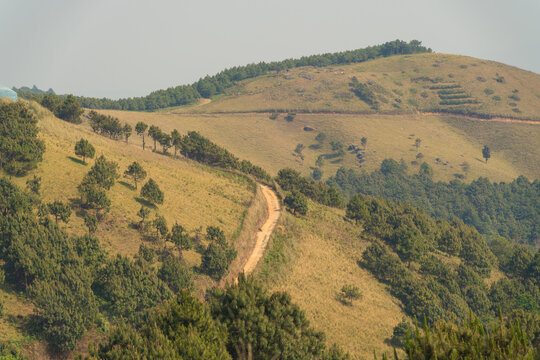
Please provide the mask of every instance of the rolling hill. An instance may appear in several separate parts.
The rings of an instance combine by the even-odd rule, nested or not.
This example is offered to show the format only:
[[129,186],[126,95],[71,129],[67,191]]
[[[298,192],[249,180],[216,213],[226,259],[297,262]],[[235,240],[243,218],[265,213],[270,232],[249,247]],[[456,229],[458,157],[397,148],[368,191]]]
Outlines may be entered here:
[[[483,175],[494,181],[508,181],[522,174],[532,179],[540,177],[540,151],[537,145],[540,129],[536,119],[540,111],[540,76],[532,73],[498,63],[459,56],[427,53],[389,57],[346,66],[302,67],[241,81],[221,95],[195,105],[150,113],[107,110],[99,110],[131,124],[142,121],[170,130],[176,128],[182,131],[197,130],[240,156],[262,165],[273,173],[286,166],[295,168],[307,175],[315,166],[322,170],[324,179],[333,175],[339,167],[362,169],[369,171],[376,169],[384,158],[404,159],[415,172],[415,162],[425,161],[434,168],[436,180],[449,180],[463,176],[469,181]],[[346,150],[351,144],[360,147],[361,137],[367,137],[367,147],[364,158],[359,159],[356,152],[336,156],[330,145],[331,141],[340,142]],[[376,106],[370,105],[355,95],[350,84],[353,77],[375,94]],[[493,152],[489,164],[485,164],[481,156],[481,148],[487,144]],[[440,105],[443,101],[473,99],[478,104]],[[314,139],[322,131],[327,139],[320,143]],[[294,120],[288,123],[285,118],[288,113],[295,113]],[[420,147],[414,148],[416,138],[422,139]],[[303,148],[299,154],[294,151],[300,143]],[[419,152],[423,155],[422,161],[415,158]],[[442,100],[446,96],[461,98]],[[475,114],[468,117],[457,113]],[[321,156],[324,161],[316,163]]]
[[[315,67],[305,66],[277,70],[236,82],[211,99],[203,98],[196,104],[150,112],[98,110],[134,127],[140,121],[157,126],[167,134],[176,129],[183,134],[194,130],[241,158],[249,160],[275,175],[287,166],[309,177],[318,169],[323,181],[333,176],[340,167],[369,172],[378,169],[385,158],[402,159],[410,173],[417,173],[423,160],[433,168],[435,180],[449,181],[457,178],[467,182],[482,176],[494,181],[509,181],[521,175],[534,179],[540,178],[540,75],[493,62],[455,55],[423,53],[384,57],[358,63]],[[317,330],[326,332],[329,344],[336,343],[356,357],[364,358],[392,349],[388,342],[394,328],[406,315],[405,307],[375,275],[357,264],[363,252],[374,240],[345,217],[345,210],[328,207],[309,201],[309,215],[300,218],[285,212],[255,273],[268,289],[288,292]],[[267,210],[261,190],[249,177],[142,149],[141,138],[135,134],[126,142],[112,140],[96,134],[87,122],[77,125],[60,120],[32,101],[31,106],[39,116],[40,138],[47,144],[44,159],[32,174],[42,177],[43,201],[77,202],[77,186],[90,167],[74,156],[74,143],[84,137],[96,147],[96,155],[103,155],[119,164],[121,173],[133,161],[139,161],[165,192],[165,202],[154,211],[164,216],[170,226],[177,222],[197,237],[206,226],[219,225],[240,255],[231,267],[237,271],[252,248],[251,240]],[[142,202],[129,180],[122,179],[109,191],[112,209],[95,233],[108,253],[134,256],[142,243],[155,248],[163,245],[147,241],[133,226]],[[0,340],[16,340],[39,352],[42,346],[24,332],[24,322],[32,312],[32,306],[8,287],[0,289],[7,315],[1,321]],[[362,290],[363,298],[350,307],[335,298],[342,285],[354,284]],[[72,236],[83,234],[86,230],[81,214],[74,214],[69,223],[60,225]],[[490,274],[479,281],[486,286],[506,278],[494,260],[489,266]],[[205,289],[217,283],[204,275],[196,275],[195,292],[202,299]],[[183,254],[190,266],[201,265],[201,255],[192,249]],[[463,261],[457,257],[447,257],[453,271]],[[491,159],[484,161],[481,150],[485,144],[491,149]],[[12,179],[23,188],[29,176]],[[414,274],[420,278],[420,263],[413,263]],[[91,333],[80,343],[85,344],[97,335]]]

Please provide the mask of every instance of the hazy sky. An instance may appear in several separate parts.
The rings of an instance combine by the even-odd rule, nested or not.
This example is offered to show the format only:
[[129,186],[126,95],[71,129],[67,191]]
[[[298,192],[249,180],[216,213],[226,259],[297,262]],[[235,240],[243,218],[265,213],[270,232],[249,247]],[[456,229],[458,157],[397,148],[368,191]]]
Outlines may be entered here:
[[405,40],[418,39],[437,52],[460,54],[499,61],[540,73],[540,0],[350,0],[201,0],[197,1],[173,0],[0,0],[0,84],[11,86],[37,86],[45,89],[52,87],[56,92],[101,97],[123,97],[144,95],[154,90],[192,82],[201,77],[236,65],[359,48],[399,38]]

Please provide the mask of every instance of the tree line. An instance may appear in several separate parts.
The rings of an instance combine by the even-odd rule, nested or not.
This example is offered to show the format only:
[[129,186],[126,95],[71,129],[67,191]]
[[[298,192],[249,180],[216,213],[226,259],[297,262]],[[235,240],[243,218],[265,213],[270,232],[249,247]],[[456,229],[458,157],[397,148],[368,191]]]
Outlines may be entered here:
[[[311,66],[321,67],[335,65],[358,63],[377,58],[397,55],[430,52],[432,50],[423,46],[420,41],[414,40],[407,42],[399,40],[395,40],[380,45],[372,46],[361,49],[301,57],[297,59],[290,59],[268,63],[264,62],[229,68],[213,76],[207,76],[190,85],[183,85],[153,92],[146,96],[116,100],[104,98],[76,97],[83,107],[93,109],[108,109],[142,111],[151,111],[168,107],[192,104],[200,98],[210,98],[215,95],[222,94],[229,88],[239,81],[267,74],[273,71],[285,71],[296,67]],[[44,96],[41,94],[25,92],[19,88],[18,92],[21,97],[36,96]]]
[[[169,133],[164,131],[157,125],[149,125],[143,122],[138,122],[135,126],[135,131],[137,135],[141,137],[143,150],[146,149],[148,136],[153,142],[153,151],[158,152],[158,143],[161,147],[161,153],[168,155],[171,148],[174,150],[174,158],[180,154],[195,161],[208,165],[230,170],[235,170],[254,177],[263,182],[271,182],[271,176],[262,168],[253,164],[247,160],[241,160],[224,148],[212,142],[212,141],[195,131],[190,131],[184,136],[176,129]],[[89,114],[89,121],[92,128],[96,133],[118,140],[123,138],[127,142],[134,129],[128,124],[121,124],[117,118],[92,111]]]
[[337,188],[348,197],[358,193],[391,199],[397,201],[408,202],[425,210],[430,216],[450,220],[458,218],[468,225],[474,226],[479,232],[488,236],[501,236],[537,246],[540,236],[540,182],[536,180],[531,182],[522,175],[509,183],[494,183],[485,178],[479,178],[468,184],[458,180],[447,182],[437,182],[432,179],[432,171],[428,164],[424,163],[417,174],[408,174],[406,165],[387,158],[381,164],[380,168],[372,173],[360,172],[353,170],[339,169],[334,177],[330,178],[327,183]]

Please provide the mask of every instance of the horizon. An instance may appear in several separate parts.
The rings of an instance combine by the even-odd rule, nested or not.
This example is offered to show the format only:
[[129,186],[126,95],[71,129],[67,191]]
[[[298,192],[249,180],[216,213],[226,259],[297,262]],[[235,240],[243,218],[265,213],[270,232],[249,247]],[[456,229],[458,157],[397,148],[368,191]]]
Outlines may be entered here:
[[[208,13],[208,5],[160,0],[159,5],[123,0],[110,3],[103,0],[88,4],[56,0],[44,4],[34,1],[24,2],[2,2],[6,9],[0,13],[0,32],[14,31],[18,36],[0,38],[0,46],[12,55],[0,58],[0,69],[10,69],[8,73],[1,74],[0,83],[10,88],[34,85],[43,90],[51,88],[57,93],[112,99],[143,96],[153,91],[190,83],[234,66],[357,49],[399,39],[406,41],[417,39],[435,52],[468,56],[495,61],[540,74],[540,49],[529,47],[540,28],[534,21],[534,14],[540,10],[540,4],[528,0],[521,2],[519,8],[501,1],[489,2],[482,0],[471,5],[462,0],[449,4],[434,4],[426,0],[418,0],[404,4],[388,0],[377,4],[360,4],[342,0],[332,6],[331,12],[322,4],[298,1],[285,7],[279,2],[274,6],[268,6],[262,1],[236,1],[229,4],[213,3]],[[358,38],[358,33],[370,35]]]

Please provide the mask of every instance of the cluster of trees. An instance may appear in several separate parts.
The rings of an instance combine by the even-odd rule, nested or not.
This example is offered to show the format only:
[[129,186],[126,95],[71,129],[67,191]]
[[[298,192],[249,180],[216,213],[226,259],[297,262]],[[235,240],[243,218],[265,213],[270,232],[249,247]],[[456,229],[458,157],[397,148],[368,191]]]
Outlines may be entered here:
[[[425,316],[430,325],[439,319],[464,318],[471,310],[483,318],[492,318],[496,316],[499,307],[506,311],[517,309],[540,311],[540,251],[534,254],[522,246],[508,244],[499,239],[497,256],[491,251],[483,237],[474,229],[457,220],[450,222],[442,219],[434,220],[421,210],[410,205],[356,194],[348,203],[346,216],[360,223],[366,236],[373,241],[363,254],[361,263],[381,281],[389,285],[391,293],[403,302],[405,311],[411,316]],[[492,269],[500,269],[506,277],[487,286],[484,279],[489,276]],[[456,262],[443,260],[443,259],[460,259]]]
[[270,294],[259,284],[251,278],[247,279],[241,276],[236,284],[226,286],[225,289],[214,288],[206,294],[207,303],[203,303],[186,291],[182,291],[179,296],[155,310],[138,328],[126,325],[116,326],[99,346],[91,348],[91,359],[139,358],[202,359],[299,359],[346,360],[351,358],[336,346],[326,347],[324,334],[316,331],[311,327],[302,310],[292,302],[289,295],[285,293],[276,293]]
[[123,138],[127,142],[133,131],[131,125],[127,124],[122,125],[118,119],[114,117],[101,114],[94,111],[90,111],[88,117],[92,130],[96,133],[106,136],[110,137],[111,139],[118,140]]
[[266,182],[271,182],[271,176],[262,168],[253,164],[246,160],[241,160],[224,148],[216,144],[194,131],[190,131],[186,135],[182,135],[175,129],[170,134],[165,132],[156,125],[148,126],[145,122],[140,122],[135,125],[135,130],[142,139],[144,149],[146,145],[145,136],[150,136],[154,143],[154,151],[157,151],[157,143],[161,144],[163,153],[166,154],[171,147],[174,147],[174,157],[179,153],[188,158],[204,164],[232,170],[236,170],[246,174],[251,175],[260,180]]
[[89,172],[85,175],[78,189],[80,196],[80,202],[82,207],[95,209],[97,219],[103,214],[108,212],[110,208],[111,202],[106,193],[115,183],[120,176],[118,173],[118,164],[108,160],[102,155],[96,159],[96,160]]
[[[58,96],[53,93],[48,93],[39,98],[35,99],[43,106],[48,109],[56,115],[59,118],[69,122],[78,124],[82,122],[81,116],[84,112],[78,100],[72,95],[62,96]],[[35,94],[30,98],[34,98],[36,96]]]
[[[505,359],[528,360],[538,359],[540,355],[540,315],[518,311],[505,318],[501,316],[486,326],[476,317],[471,314],[465,321],[458,323],[451,321],[440,321],[431,326],[425,324],[421,330],[417,324],[412,332],[406,334],[405,347],[405,359],[409,360],[434,359]],[[395,351],[393,359],[398,360],[398,356]],[[384,355],[382,360],[387,360],[388,356]]]
[[480,178],[468,184],[458,180],[447,182],[436,182],[431,178],[432,171],[428,164],[422,164],[419,173],[409,175],[405,164],[389,159],[382,161],[381,168],[371,173],[359,172],[342,168],[337,171],[336,175],[328,180],[328,184],[339,188],[347,197],[359,193],[401,201],[408,202],[423,209],[431,216],[450,220],[457,217],[467,224],[475,227],[480,233],[491,236],[497,235],[531,244],[539,243],[540,234],[540,182],[536,180],[532,182],[521,176],[509,183],[492,183],[486,178]]
[[[431,52],[431,49],[422,46],[420,41],[414,40],[407,42],[399,40],[395,40],[383,44],[355,50],[302,57],[298,59],[289,59],[277,62],[252,64],[227,69],[213,76],[207,76],[190,85],[179,86],[153,92],[147,96],[115,100],[104,98],[77,97],[78,101],[86,108],[97,109],[110,109],[144,111],[151,111],[168,107],[184,105],[193,103],[201,97],[208,98],[223,93],[239,81],[267,74],[272,71],[285,71],[296,67],[311,66],[321,67],[335,65],[357,63],[381,57],[386,57],[395,55]],[[42,94],[28,93],[19,88],[18,94],[23,97],[34,96],[42,96]]]
[[[165,249],[159,253],[143,244],[134,259],[121,256],[109,256],[101,247],[98,239],[89,234],[81,237],[71,237],[57,225],[57,221],[70,219],[71,210],[68,205],[58,202],[42,204],[37,196],[20,189],[5,178],[0,178],[0,247],[1,275],[10,286],[25,292],[35,305],[35,315],[32,319],[32,327],[58,351],[72,350],[86,330],[100,324],[107,318],[114,323],[121,320],[135,325],[145,321],[149,310],[187,289],[192,288],[193,270],[182,261],[182,251],[192,247],[194,241],[181,225],[175,224],[169,232],[163,217],[157,216],[154,222],[161,236],[176,245],[179,255]],[[207,227],[208,247],[203,250],[200,271],[218,280],[225,274],[236,253],[226,240],[223,231],[217,227]],[[116,164],[99,157],[83,181],[84,185],[90,184],[97,191],[104,191],[112,185],[117,177]],[[156,254],[160,254],[160,266],[156,266]],[[49,220],[47,214],[53,214],[56,221]],[[176,335],[188,342],[184,333]],[[88,193],[82,193],[89,203]],[[207,331],[205,321],[201,331]],[[159,225],[158,217],[164,221]]]
[[301,205],[304,201],[299,194],[301,194],[313,200],[325,205],[339,208],[344,206],[344,201],[343,197],[333,186],[329,186],[319,181],[317,182],[304,177],[296,170],[289,168],[284,168],[279,171],[276,180],[283,190],[289,191],[292,193],[290,198],[287,202],[291,203],[298,201]]
[[[101,248],[97,239],[89,235],[73,238],[69,236],[52,221],[39,217],[39,201],[33,196],[23,191],[5,179],[0,179],[0,231],[0,255],[5,281],[15,288],[25,292],[35,303],[35,316],[32,324],[46,340],[55,348],[60,351],[72,350],[85,330],[96,325],[99,320],[100,309],[116,309],[110,315],[129,317],[132,310],[141,310],[157,304],[170,297],[171,293],[151,271],[144,270],[127,258],[119,257],[111,260]],[[118,310],[123,301],[129,301],[137,305],[125,306],[126,312]],[[149,294],[150,300],[140,294]],[[118,286],[121,277],[123,286]],[[152,280],[144,281],[145,276]],[[115,278],[113,274],[122,274]]]
[[19,176],[25,175],[28,171],[34,169],[42,160],[45,149],[43,141],[37,138],[38,133],[37,120],[32,111],[24,104],[20,102],[13,102],[9,103],[0,103],[0,169],[4,170],[7,174]]

